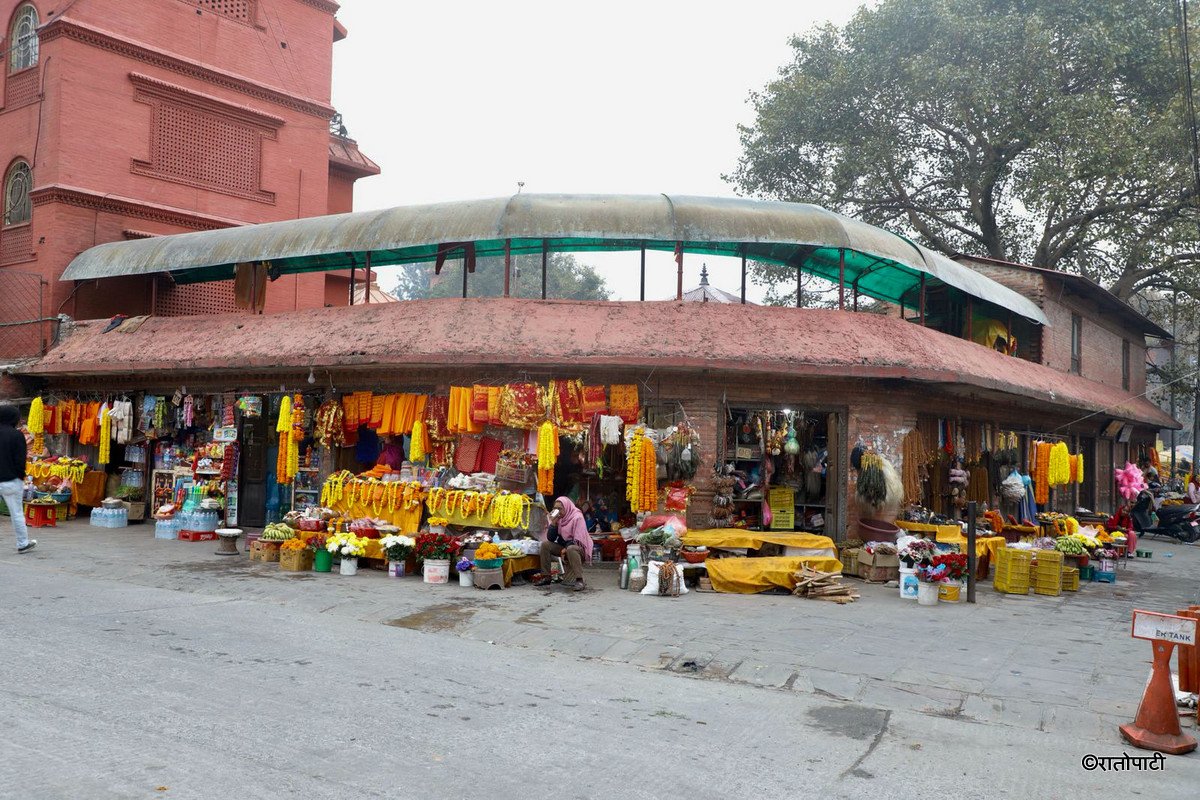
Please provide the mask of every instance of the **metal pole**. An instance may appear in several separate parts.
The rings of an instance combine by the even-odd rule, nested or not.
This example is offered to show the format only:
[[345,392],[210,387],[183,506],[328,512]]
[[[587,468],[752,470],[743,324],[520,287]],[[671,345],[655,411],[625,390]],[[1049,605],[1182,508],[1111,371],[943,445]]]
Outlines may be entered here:
[[510,297],[511,269],[511,239],[506,237],[504,249],[504,274],[503,297]]
[[853,292],[852,307],[855,312],[859,311],[858,304],[859,297],[858,286],[858,277],[852,282]]
[[923,272],[920,279],[919,300],[919,317],[921,326],[924,327],[926,322],[926,277]]
[[967,538],[967,602],[974,604],[976,600],[976,532],[977,504],[974,500],[968,503]]
[[844,280],[845,276],[845,267],[844,248],[839,248],[839,310],[844,310],[845,290]]
[[646,258],[646,248],[644,243],[642,243],[640,253],[640,300],[645,301]]
[[356,265],[352,264],[350,272],[349,301],[349,305],[353,306],[355,297]]
[[796,268],[796,307],[799,308],[802,306],[802,290],[801,286],[802,274],[802,268],[798,265]]
[[[1176,386],[1174,382],[1176,361],[1177,311],[1178,294],[1177,289],[1173,294],[1173,298],[1171,310],[1171,331],[1172,337],[1170,357],[1170,372],[1172,382],[1170,388],[1170,414],[1173,420],[1176,413]],[[1176,431],[1173,427],[1169,433],[1171,448],[1171,476],[1173,481],[1176,471]]]
[[466,299],[468,295],[468,255],[465,247],[462,265],[462,295],[463,299]]
[[[681,242],[677,242],[677,248],[678,252],[677,257],[677,301],[682,301],[683,297],[683,251]],[[1200,391],[1200,385],[1198,385],[1198,391]]]
[[741,258],[741,292],[740,294],[741,304],[746,304],[746,289],[747,267],[747,261],[744,246]]
[[548,239],[542,239],[542,258],[541,289],[541,299],[545,300],[547,296],[548,253]]
[[967,337],[968,341],[973,341],[973,298],[968,295],[967,310]]

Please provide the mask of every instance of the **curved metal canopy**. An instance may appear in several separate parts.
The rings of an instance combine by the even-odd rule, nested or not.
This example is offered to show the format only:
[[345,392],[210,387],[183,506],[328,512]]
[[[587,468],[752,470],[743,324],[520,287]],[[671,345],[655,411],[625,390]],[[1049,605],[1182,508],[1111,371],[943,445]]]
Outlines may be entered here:
[[63,273],[63,280],[87,280],[119,276],[167,273],[179,284],[231,279],[238,263],[268,261],[281,275],[432,261],[452,243],[474,243],[476,257],[503,255],[507,241],[513,254],[568,251],[670,250],[739,257],[788,265],[836,282],[841,274],[865,296],[897,303],[926,280],[928,286],[947,285],[1046,326],[1049,322],[1040,308],[1027,298],[965,266],[882,229],[814,205],[733,198],[655,195],[556,195],[520,194],[509,197],[420,205],[293,220],[98,245],[77,256]]

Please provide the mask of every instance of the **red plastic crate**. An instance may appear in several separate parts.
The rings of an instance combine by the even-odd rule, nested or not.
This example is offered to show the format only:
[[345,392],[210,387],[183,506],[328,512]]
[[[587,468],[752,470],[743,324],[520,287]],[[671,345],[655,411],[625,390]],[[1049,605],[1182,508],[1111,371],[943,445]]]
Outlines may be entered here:
[[177,538],[182,541],[215,541],[218,537],[215,532],[208,532],[181,530]]

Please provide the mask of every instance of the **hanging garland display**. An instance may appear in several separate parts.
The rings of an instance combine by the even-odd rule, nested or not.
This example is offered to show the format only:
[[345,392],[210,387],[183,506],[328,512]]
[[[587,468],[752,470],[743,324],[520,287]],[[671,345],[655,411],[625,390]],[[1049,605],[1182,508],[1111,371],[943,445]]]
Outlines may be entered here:
[[658,497],[657,478],[657,458],[654,443],[645,433],[644,428],[638,427],[629,440],[627,464],[626,487],[626,499],[630,502],[631,510],[635,513],[656,510]]
[[871,452],[866,452],[862,454],[857,486],[857,495],[868,507],[877,508],[882,506],[887,496],[887,486],[883,468],[883,460],[878,454]]
[[1047,470],[1047,485],[1051,487],[1066,485],[1071,481],[1070,466],[1070,454],[1067,445],[1061,441],[1050,447]]
[[34,438],[32,447],[35,454],[41,454],[44,449],[45,415],[44,403],[40,396],[33,399],[27,418],[27,428]]
[[411,436],[409,450],[409,460],[414,463],[418,463],[423,462],[427,454],[426,437],[426,423],[419,419],[414,421]]
[[558,431],[553,422],[546,420],[540,427],[538,433],[538,448],[537,487],[539,492],[545,496],[551,495],[554,491],[554,470],[560,453]]
[[111,457],[111,443],[112,439],[111,422],[109,410],[106,404],[101,410],[99,448],[98,463],[104,465],[110,463]]
[[292,402],[290,396],[284,395],[281,400],[276,430],[279,436],[276,470],[276,482],[281,485],[289,484],[291,480],[287,476],[291,444],[292,418]]

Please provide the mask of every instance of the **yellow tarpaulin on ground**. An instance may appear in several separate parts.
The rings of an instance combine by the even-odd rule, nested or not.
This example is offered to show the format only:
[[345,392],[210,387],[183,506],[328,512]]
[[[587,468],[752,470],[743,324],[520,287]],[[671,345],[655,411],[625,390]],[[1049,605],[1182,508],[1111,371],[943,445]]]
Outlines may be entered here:
[[781,588],[790,591],[796,586],[793,576],[804,564],[819,571],[841,573],[842,564],[837,558],[808,557],[796,557],[736,558],[710,559],[705,562],[709,578],[715,591],[729,593],[753,594],[776,588]]
[[836,550],[833,540],[826,536],[801,532],[785,532],[751,531],[731,528],[723,529],[691,530],[682,537],[683,544],[690,546],[716,548],[739,548],[758,549],[764,542],[789,547],[797,547],[821,552],[812,555],[836,556]]

